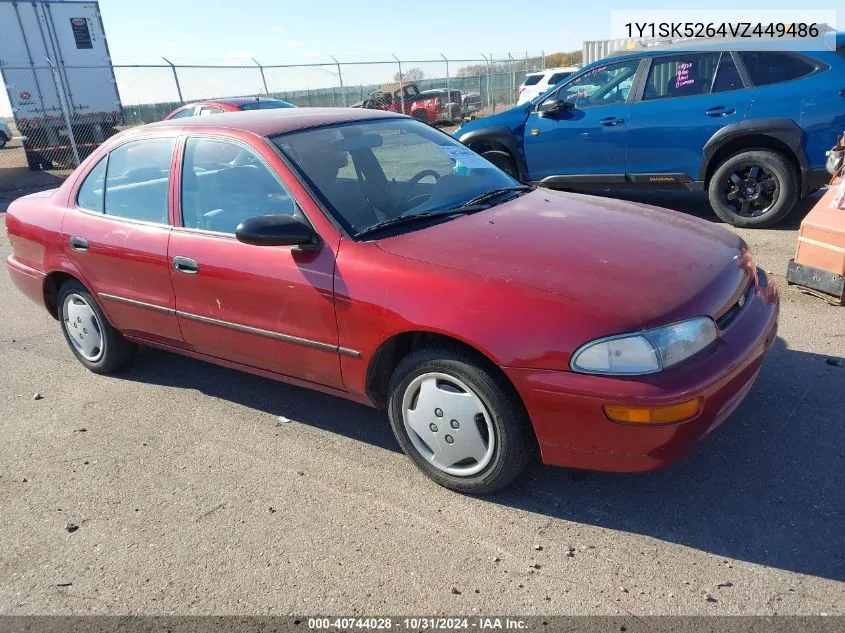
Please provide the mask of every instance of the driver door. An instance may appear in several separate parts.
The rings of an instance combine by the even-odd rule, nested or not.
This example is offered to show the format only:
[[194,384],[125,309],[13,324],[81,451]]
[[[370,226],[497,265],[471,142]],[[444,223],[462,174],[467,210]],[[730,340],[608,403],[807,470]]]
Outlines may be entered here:
[[599,66],[560,86],[537,105],[558,100],[574,105],[554,113],[541,113],[535,108],[529,113],[524,134],[524,146],[530,181],[540,181],[550,178],[555,186],[565,185],[567,181],[624,182],[627,127],[633,93],[632,87],[641,63],[640,58]]

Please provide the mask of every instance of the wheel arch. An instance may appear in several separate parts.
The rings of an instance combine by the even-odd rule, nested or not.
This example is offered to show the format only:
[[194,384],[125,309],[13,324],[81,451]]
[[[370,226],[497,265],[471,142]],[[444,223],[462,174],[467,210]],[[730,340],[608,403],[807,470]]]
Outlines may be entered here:
[[58,299],[59,291],[63,284],[71,280],[81,284],[87,288],[85,282],[80,278],[63,270],[54,270],[46,275],[43,281],[43,295],[44,305],[47,310],[54,319],[58,321]]
[[491,357],[467,342],[449,335],[427,330],[411,330],[395,334],[381,343],[372,355],[367,368],[365,385],[367,397],[378,408],[386,407],[389,397],[389,385],[393,372],[400,361],[415,350],[432,346],[445,346],[467,354],[487,369],[504,378],[523,405],[522,399],[512,382]]
[[803,150],[803,131],[792,119],[765,119],[744,121],[734,126],[727,126],[716,132],[704,146],[704,157],[698,179],[703,181],[706,189],[713,174],[724,160],[742,151],[752,151],[756,149],[765,149],[775,151],[784,156],[796,170],[800,195],[806,195],[808,163]]
[[509,128],[502,126],[496,126],[471,131],[461,136],[458,140],[477,153],[490,150],[507,151],[513,158],[517,166],[521,182],[526,182],[529,178],[528,169],[516,134]]

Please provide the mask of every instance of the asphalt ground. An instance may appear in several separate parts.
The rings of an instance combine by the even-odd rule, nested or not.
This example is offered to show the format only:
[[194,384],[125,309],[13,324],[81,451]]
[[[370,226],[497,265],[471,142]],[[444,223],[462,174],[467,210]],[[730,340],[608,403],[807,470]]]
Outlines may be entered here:
[[[432,484],[400,453],[384,413],[328,396],[149,349],[142,349],[133,368],[115,377],[100,377],[82,368],[67,348],[56,322],[13,287],[7,273],[0,273],[0,613],[7,614],[588,614],[845,614],[845,310],[785,285],[785,267],[795,248],[800,213],[782,228],[739,232],[752,246],[757,262],[775,275],[783,296],[779,338],[748,398],[723,426],[689,458],[663,471],[634,475],[585,473],[535,464],[511,489],[484,500],[462,496]],[[700,196],[623,194],[716,220]],[[10,253],[5,231],[0,231],[0,257]],[[4,194],[0,212],[14,194]]]

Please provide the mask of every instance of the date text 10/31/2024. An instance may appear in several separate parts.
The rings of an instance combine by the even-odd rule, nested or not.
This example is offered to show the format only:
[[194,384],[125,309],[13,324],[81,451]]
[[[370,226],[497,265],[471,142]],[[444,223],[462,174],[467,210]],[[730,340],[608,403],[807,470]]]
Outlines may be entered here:
[[405,630],[465,630],[469,629],[488,630],[521,630],[527,628],[526,620],[513,618],[485,617],[464,618],[460,617],[407,617],[395,620],[391,618],[341,617],[331,618],[308,618],[307,623],[308,628],[314,630],[388,630],[392,629]]

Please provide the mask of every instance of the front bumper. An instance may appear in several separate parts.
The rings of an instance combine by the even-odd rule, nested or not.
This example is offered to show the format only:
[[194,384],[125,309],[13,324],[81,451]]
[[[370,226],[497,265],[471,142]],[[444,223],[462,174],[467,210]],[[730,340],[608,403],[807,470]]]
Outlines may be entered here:
[[[720,339],[698,356],[660,374],[626,378],[585,375],[572,372],[514,368],[503,368],[522,396],[533,424],[540,446],[543,463],[553,465],[604,471],[627,472],[649,471],[669,465],[691,452],[700,440],[717,428],[739,405],[750,390],[760,370],[764,354],[772,347],[776,338],[779,301],[777,289],[766,276],[767,286],[757,285],[745,306],[720,334]],[[695,417],[681,422],[663,425],[613,423],[604,415],[603,405],[656,406],[677,404],[698,397],[703,401]]]

